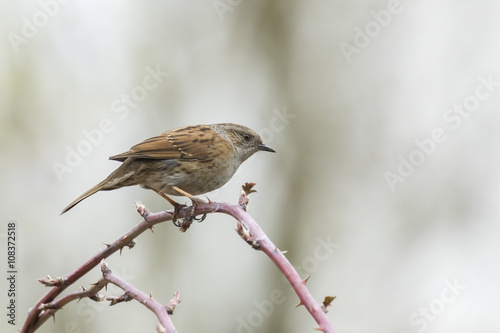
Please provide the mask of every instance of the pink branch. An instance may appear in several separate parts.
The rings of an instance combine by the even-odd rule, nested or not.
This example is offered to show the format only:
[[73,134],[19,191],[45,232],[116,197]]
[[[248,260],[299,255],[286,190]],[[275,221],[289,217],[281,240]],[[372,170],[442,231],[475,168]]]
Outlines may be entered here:
[[316,301],[310,293],[306,286],[307,278],[302,280],[295,269],[284,255],[268,237],[253,218],[246,212],[246,207],[248,203],[248,195],[253,192],[252,187],[256,184],[247,184],[243,187],[238,206],[226,204],[221,204],[219,211],[230,215],[239,221],[245,229],[243,229],[239,226],[237,230],[240,235],[253,247],[264,252],[276,265],[285,276],[300,299],[299,305],[304,305],[319,325],[317,329],[327,333],[334,333],[336,332],[327,317],[324,310]]
[[[104,298],[99,292],[102,288],[106,287],[108,282],[101,278],[98,282],[94,284],[88,289],[82,288],[82,290],[79,290],[65,296],[56,301],[41,304],[37,309],[43,314],[43,317],[48,318],[55,315],[56,311],[63,308],[67,304],[75,300],[79,300],[87,297],[95,301],[100,301]],[[59,281],[51,279],[52,278],[48,277],[47,278],[39,280],[42,284],[49,285],[53,285],[58,283]]]
[[[180,229],[185,231],[189,226],[193,216],[218,212],[227,214],[238,220],[238,231],[243,238],[255,248],[263,251],[273,261],[286,277],[300,299],[299,305],[304,305],[319,325],[317,329],[327,333],[336,333],[325,314],[325,310],[329,303],[327,299],[331,301],[333,297],[326,297],[323,308],[316,302],[306,287],[306,280],[302,280],[297,272],[284,255],[267,236],[255,221],[246,211],[246,206],[248,202],[248,194],[252,193],[252,184],[246,184],[243,188],[244,190],[237,205],[211,202],[207,203],[198,203],[194,207],[186,207],[179,210],[175,216],[179,219],[185,219]],[[104,259],[126,246],[133,247],[135,243],[133,239],[148,229],[152,229],[155,224],[172,220],[174,212],[172,210],[155,213],[148,212],[142,204],[137,204],[137,210],[144,219],[127,233],[98,253],[77,269],[62,278],[54,280],[50,279],[44,284],[52,287],[34,306],[29,313],[20,333],[30,333],[35,331],[51,316],[61,307],[49,306],[58,303],[53,302],[58,295],[97,265]],[[68,298],[64,302],[73,300]]]
[[[117,303],[130,300],[130,297],[138,301],[153,312],[154,312],[160,322],[161,326],[157,327],[157,331],[160,332],[175,333],[176,331],[175,327],[168,315],[173,313],[173,309],[180,301],[179,293],[174,294],[174,300],[170,302],[171,306],[168,308],[155,300],[150,296],[141,291],[125,280],[112,273],[107,266],[107,264],[103,262],[101,265],[101,269],[103,276],[106,281],[119,287],[126,292],[125,294],[117,298],[106,298],[111,301],[111,305],[117,304]],[[172,306],[173,302],[176,304]]]
[[[43,279],[39,281],[43,284],[52,287],[32,308],[28,313],[28,315],[20,332],[25,333],[34,332],[49,318],[59,309],[54,307],[50,311],[44,310],[44,305],[53,303],[57,296],[96,266],[104,259],[116,252],[122,250],[124,246],[133,247],[135,243],[134,238],[149,229],[153,228],[154,224],[171,220],[173,211],[165,211],[155,214],[151,214],[156,217],[156,221],[152,222],[148,222],[144,220],[134,227],[127,233],[111,244],[107,244],[107,247],[99,252],[82,265],[69,274],[57,279]],[[191,212],[189,207],[188,207],[179,211],[178,216],[182,218]],[[149,214],[141,205],[138,209],[144,209],[141,213],[145,216]]]

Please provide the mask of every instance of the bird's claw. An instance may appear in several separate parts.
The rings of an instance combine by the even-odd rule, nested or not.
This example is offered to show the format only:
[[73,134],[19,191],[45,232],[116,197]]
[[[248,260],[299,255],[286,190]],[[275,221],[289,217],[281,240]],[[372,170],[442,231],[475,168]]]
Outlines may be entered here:
[[196,214],[196,209],[199,204],[199,202],[197,201],[192,201],[192,204],[190,212],[187,214],[186,215],[184,219],[190,221],[188,222],[192,222],[195,221],[200,222],[204,221],[207,215],[208,214],[203,214],[199,219]]
[[186,213],[182,221],[178,222],[178,214],[181,209],[187,207],[186,205],[182,204],[178,204],[174,206],[174,210],[173,214],[172,219],[173,224],[177,227],[183,232],[184,232],[189,228],[193,221],[202,222],[206,219],[207,214],[203,214],[199,219],[196,215],[196,208],[199,203],[196,201],[192,201],[192,206],[190,211]]
[[170,203],[174,208],[172,216],[172,221],[175,226],[180,228],[182,232],[185,232],[193,221],[201,222],[206,219],[206,214],[204,214],[199,218],[196,217],[196,207],[201,204],[206,204],[207,202],[188,193],[184,191],[176,186],[172,186],[176,191],[190,199],[192,202],[192,208],[190,212],[185,215],[181,222],[178,222],[179,211],[183,208],[188,207],[184,204],[178,203],[172,199],[168,196],[161,192],[153,189],[156,192]]
[[199,218],[195,217],[193,219],[198,222],[200,223],[204,221],[207,215],[206,213],[204,214]]
[[187,207],[185,204],[181,204],[177,203],[178,204],[174,205],[174,210],[172,216],[172,220],[173,224],[177,227],[180,227],[180,225],[178,222],[178,216],[179,212],[182,208]]

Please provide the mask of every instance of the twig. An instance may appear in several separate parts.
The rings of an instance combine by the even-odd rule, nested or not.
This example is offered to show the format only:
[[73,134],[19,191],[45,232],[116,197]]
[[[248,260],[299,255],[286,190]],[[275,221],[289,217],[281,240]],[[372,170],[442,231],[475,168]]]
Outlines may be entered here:
[[[145,219],[117,240],[111,244],[106,244],[106,248],[100,251],[81,266],[76,269],[72,272],[60,278],[50,281],[46,284],[44,280],[41,281],[44,285],[53,286],[30,310],[22,328],[20,332],[25,333],[35,332],[38,328],[60,308],[55,308],[50,311],[43,310],[43,305],[53,303],[57,296],[96,266],[104,259],[116,252],[122,250],[124,246],[133,247],[135,243],[134,238],[149,229],[152,229],[155,224],[162,222],[171,220],[173,211],[168,211],[152,214],[141,204],[137,202],[137,210]],[[180,210],[177,215],[182,218],[192,213],[189,206]],[[152,221],[146,218],[150,215],[153,217]]]
[[175,333],[176,329],[169,316],[173,311],[172,303],[178,304],[180,301],[179,293],[174,294],[174,298],[170,303],[169,307],[164,306],[155,300],[154,300],[152,296],[146,294],[135,287],[127,281],[112,273],[105,262],[102,262],[101,269],[103,275],[103,279],[119,287],[125,291],[125,294],[116,298],[112,297],[105,298],[106,300],[111,301],[110,305],[114,305],[118,303],[134,299],[138,301],[153,312],[156,315],[160,322],[160,326],[157,326],[157,331],[160,332]]
[[[98,292],[106,286],[108,282],[105,279],[101,278],[98,282],[94,283],[89,289],[85,289],[82,285],[82,289],[74,292],[63,297],[56,301],[48,303],[41,304],[37,309],[41,311],[41,313],[44,318],[48,318],[55,315],[56,311],[63,308],[67,304],[75,300],[79,300],[87,297],[98,302],[104,300],[104,296]],[[42,282],[42,284],[47,284],[46,282]]]

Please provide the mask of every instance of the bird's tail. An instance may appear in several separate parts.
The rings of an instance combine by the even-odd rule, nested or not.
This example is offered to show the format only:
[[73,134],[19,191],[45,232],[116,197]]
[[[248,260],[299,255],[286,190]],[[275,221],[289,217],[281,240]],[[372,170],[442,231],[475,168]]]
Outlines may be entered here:
[[[116,170],[105,179],[84,193],[67,206],[61,213],[61,215],[65,213],[76,205],[80,202],[99,191],[105,191],[120,188],[124,186],[128,186],[133,184],[126,184],[119,182],[125,178],[118,179],[114,178],[120,169],[120,168]],[[126,178],[131,178],[128,174]]]
[[61,215],[67,212],[68,211],[80,202],[99,191],[104,189],[103,186],[105,184],[106,180],[104,180],[104,181],[98,184],[89,190],[84,193],[68,205],[61,213]]
[[105,179],[99,183],[89,190],[84,193],[67,206],[61,213],[61,215],[65,213],[76,205],[83,200],[94,194],[99,191],[104,191],[117,189],[126,186],[136,185],[137,183],[134,178],[134,173],[129,172],[131,164],[133,164],[135,160],[129,159],[123,163],[120,167],[113,172]]

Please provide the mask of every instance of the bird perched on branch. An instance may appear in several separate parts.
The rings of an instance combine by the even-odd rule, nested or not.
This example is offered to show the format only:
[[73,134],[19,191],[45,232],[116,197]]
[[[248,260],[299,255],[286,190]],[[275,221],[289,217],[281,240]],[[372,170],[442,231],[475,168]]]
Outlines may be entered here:
[[67,206],[61,213],[62,215],[83,200],[99,191],[112,190],[127,186],[138,185],[144,188],[152,189],[177,207],[178,204],[166,195],[186,195],[192,199],[197,195],[209,192],[219,188],[229,181],[240,165],[257,151],[276,152],[272,148],[264,144],[261,137],[254,131],[244,126],[230,123],[188,126],[168,131],[158,136],[146,140],[134,146],[126,152],[109,158],[123,163],[104,180],[83,194]]

